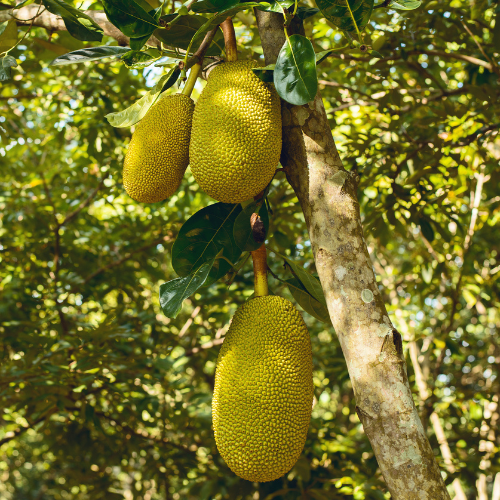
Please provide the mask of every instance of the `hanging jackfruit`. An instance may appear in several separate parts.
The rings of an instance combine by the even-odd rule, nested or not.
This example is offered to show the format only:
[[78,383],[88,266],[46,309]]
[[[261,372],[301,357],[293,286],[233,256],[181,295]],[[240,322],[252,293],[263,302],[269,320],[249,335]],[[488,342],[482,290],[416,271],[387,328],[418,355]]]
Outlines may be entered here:
[[193,125],[190,149],[190,167],[195,179],[203,190],[218,201],[228,203],[239,203],[253,197],[262,191],[272,179],[279,161],[282,142],[280,99],[274,87],[260,80],[250,69],[261,66],[256,61],[235,61],[225,63],[215,68],[209,75],[207,84],[196,104],[193,120]]
[[313,388],[311,342],[306,326],[298,310],[286,299],[276,296],[261,296],[250,300],[238,309],[223,343],[217,362],[212,410],[215,439],[219,452],[234,473],[247,480],[261,482],[271,481],[280,477],[291,469],[297,460],[304,446],[312,410]]
[[123,175],[123,184],[128,194],[137,201],[147,203],[159,202],[173,195],[178,188],[181,182],[189,161],[189,149],[194,103],[191,98],[183,94],[175,94],[162,97],[148,112],[137,126],[128,148],[124,164]]

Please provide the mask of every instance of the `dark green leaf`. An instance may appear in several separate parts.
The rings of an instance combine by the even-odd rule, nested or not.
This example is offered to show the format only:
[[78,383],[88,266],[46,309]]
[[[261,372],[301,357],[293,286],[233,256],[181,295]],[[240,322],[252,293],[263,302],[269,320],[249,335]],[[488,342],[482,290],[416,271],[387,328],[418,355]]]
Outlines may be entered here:
[[281,14],[293,5],[294,5],[294,0],[272,0],[269,6],[267,7],[260,7],[259,10],[266,11],[281,13]]
[[233,230],[234,239],[239,248],[243,251],[253,251],[259,248],[263,243],[263,241],[258,242],[254,239],[251,225],[250,218],[253,213],[257,213],[260,217],[264,225],[266,236],[269,229],[269,218],[266,206],[263,200],[261,201],[254,201],[247,205],[237,217],[234,223]]
[[423,218],[419,218],[419,223],[422,233],[422,235],[430,242],[434,241],[435,236],[434,231],[429,221]]
[[320,52],[315,54],[316,60],[316,64],[319,64],[325,60],[328,56],[337,51],[336,49],[329,49],[331,50],[322,51]]
[[64,65],[98,60],[104,58],[121,56],[131,50],[127,47],[111,46],[100,46],[98,47],[91,47],[73,51],[58,57],[49,64],[52,65]]
[[162,94],[164,92],[173,86],[177,81],[181,72],[181,71],[178,65],[175,66],[175,67],[171,69],[167,75],[167,79],[165,81],[161,90]]
[[5,10],[19,9],[20,8],[26,4],[26,3],[31,0],[25,0],[21,2],[16,4],[17,5],[10,5],[2,3],[0,3],[0,11]]
[[325,323],[330,323],[330,319],[327,307],[314,298],[305,288],[297,278],[293,278],[286,280],[287,285],[290,292],[296,301],[308,314]]
[[374,50],[368,50],[368,52],[372,57],[382,59],[383,57],[378,51]]
[[193,37],[190,44],[194,47],[196,42],[209,31],[214,27],[220,25],[226,18],[234,16],[238,12],[244,10],[255,7],[267,7],[269,3],[265,2],[258,3],[256,2],[246,2],[238,4],[234,7],[225,10],[217,14],[204,23],[196,32]]
[[231,8],[235,6],[239,3],[239,0],[203,0],[203,1],[195,3],[192,9],[195,12],[213,13],[222,11]]
[[42,2],[48,11],[61,17],[69,33],[76,39],[84,41],[102,41],[103,29],[91,18],[86,14],[61,0],[42,0]]
[[2,35],[6,28],[7,28],[8,24],[9,21],[5,21],[4,23],[0,24],[0,36]]
[[131,38],[130,41],[130,46],[132,50],[136,50],[137,51],[141,50],[150,37],[150,35],[149,34],[145,35],[145,36],[137,38]]
[[318,279],[311,274],[301,266],[297,264],[292,260],[282,254],[276,253],[279,257],[283,258],[290,267],[293,273],[297,279],[299,279],[302,284],[309,294],[313,297],[319,302],[326,307],[326,301],[323,290],[320,283]]
[[[179,18],[179,20],[168,29],[159,29],[154,32],[154,35],[166,45],[172,47],[187,49],[191,40],[199,28],[205,24],[206,18],[196,15],[187,15]],[[163,16],[162,21],[168,22],[175,18],[175,14],[171,15]]]
[[264,67],[257,68],[253,68],[252,70],[257,77],[263,81],[268,83],[272,83],[274,80],[273,71],[274,73],[275,65],[271,64]]
[[4,81],[10,79],[12,75],[11,74],[11,68],[17,66],[17,62],[15,58],[11,56],[7,55],[0,59],[0,81]]
[[347,6],[347,0],[316,0],[317,5],[325,17],[341,30],[348,31],[356,31],[356,24],[360,32],[367,25],[372,13],[374,0],[350,0]]
[[497,52],[500,52],[500,10],[497,6],[495,17],[495,24],[493,30],[493,45]]
[[123,34],[129,37],[140,38],[153,33],[153,31],[159,27],[157,22],[154,17],[138,4],[132,0],[102,0],[103,7],[108,18],[111,23],[121,30]]
[[419,0],[392,0],[388,6],[390,8],[396,9],[399,10],[412,10],[416,9],[420,6],[422,2]]
[[[232,204],[216,203],[216,204],[203,208],[188,219],[181,228],[172,248],[172,265],[176,273],[180,276],[186,276],[203,263],[215,257],[223,249],[223,256],[234,264],[242,253],[241,249],[237,246],[233,236],[233,226],[236,218],[242,209],[240,204]],[[226,261],[220,258],[211,269],[208,282],[212,283],[226,274],[232,266]]]
[[318,84],[316,69],[316,59],[312,43],[306,37],[299,35],[292,35],[285,42],[280,52],[275,66],[274,75],[274,83],[277,91],[281,98],[290,103],[296,105],[302,105],[313,100],[317,92]]
[[319,9],[315,8],[299,6],[297,10],[296,15],[299,19],[304,20],[308,18],[313,16],[319,12],[320,12]]
[[127,67],[132,68],[143,68],[148,66],[157,59],[146,52],[131,50],[121,56],[121,60],[124,62]]
[[182,308],[183,301],[191,295],[205,283],[215,261],[215,257],[201,265],[201,266],[185,277],[175,279],[160,285],[160,303],[163,313],[168,317],[175,318]]

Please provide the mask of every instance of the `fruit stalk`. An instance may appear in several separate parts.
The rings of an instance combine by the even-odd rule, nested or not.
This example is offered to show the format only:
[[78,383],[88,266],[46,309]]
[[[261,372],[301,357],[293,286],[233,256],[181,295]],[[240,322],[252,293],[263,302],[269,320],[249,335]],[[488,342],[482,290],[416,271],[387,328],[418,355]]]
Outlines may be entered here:
[[220,26],[223,33],[225,45],[226,57],[226,61],[229,62],[237,61],[237,48],[235,32],[233,23],[231,18],[229,16]]
[[[268,296],[267,265],[267,252],[264,242],[257,250],[251,252],[254,270],[254,288],[255,296]],[[255,212],[251,217],[251,223],[254,239],[257,241],[265,241],[264,227],[260,218]]]
[[183,90],[182,89],[182,94],[186,95],[190,97],[198,76],[201,69],[201,64],[195,64],[191,69],[190,73]]

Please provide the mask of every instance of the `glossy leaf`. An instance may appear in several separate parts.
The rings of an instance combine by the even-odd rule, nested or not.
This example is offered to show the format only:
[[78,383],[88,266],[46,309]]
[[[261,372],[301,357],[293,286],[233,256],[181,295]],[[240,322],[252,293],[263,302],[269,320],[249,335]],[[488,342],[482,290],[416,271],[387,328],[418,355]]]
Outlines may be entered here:
[[[203,263],[213,258],[223,249],[223,256],[234,264],[242,253],[235,241],[233,234],[233,226],[236,219],[242,209],[240,204],[232,204],[216,203],[200,210],[188,219],[181,228],[172,248],[172,267],[179,276],[186,276]],[[224,276],[231,268],[230,264],[222,258],[215,262],[210,272],[210,283]]]
[[138,38],[131,38],[130,41],[130,45],[131,49],[137,51],[141,50],[150,37],[150,36],[151,35],[147,34],[145,36]]
[[289,8],[294,5],[294,0],[273,0],[268,7],[259,7],[259,10],[265,11],[276,12],[281,14]]
[[267,7],[269,4],[266,2],[256,3],[258,2],[243,2],[245,3],[240,3],[234,7],[222,11],[211,18],[202,25],[196,32],[193,37],[190,44],[194,47],[196,42],[201,39],[204,35],[214,27],[222,23],[226,18],[234,16],[238,12],[244,10],[255,7]]
[[422,233],[422,235],[431,243],[432,243],[435,237],[434,229],[428,220],[423,218],[419,218],[419,223]]
[[307,7],[299,6],[297,10],[297,11],[296,15],[299,19],[304,20],[317,14],[320,10],[316,8]]
[[324,293],[318,278],[315,277],[302,267],[286,256],[276,253],[279,257],[283,258],[290,267],[295,277],[299,280],[310,295],[326,307],[326,300],[324,296]]
[[399,10],[412,10],[416,9],[421,6],[422,2],[419,0],[392,0],[388,7],[391,8]]
[[166,75],[162,76],[158,83],[145,95],[131,106],[119,112],[110,113],[105,116],[109,123],[114,127],[129,127],[140,121],[145,115],[156,101],[160,95],[166,82],[171,78],[175,71],[175,68]]
[[329,313],[327,307],[312,296],[297,278],[292,278],[287,280],[286,281],[287,285],[290,292],[299,305],[308,313],[320,321],[327,323],[331,323]]
[[265,82],[270,83],[274,81],[274,74],[275,64],[271,64],[264,67],[256,68],[252,68],[253,73],[260,79]]
[[125,64],[129,68],[141,69],[146,67],[153,63],[157,59],[146,52],[133,50],[131,50],[122,55],[121,59]]
[[10,79],[12,75],[11,74],[11,68],[17,66],[17,62],[15,58],[11,56],[7,55],[0,59],[0,81],[4,81]]
[[69,33],[76,39],[84,41],[101,41],[104,32],[102,28],[91,18],[85,13],[61,0],[42,0],[43,4],[48,11],[62,18]]
[[285,42],[278,56],[274,72],[274,83],[277,91],[281,98],[294,105],[302,105],[313,100],[317,92],[318,84],[316,69],[316,58],[312,44],[306,37],[299,35],[292,35]]
[[160,285],[160,303],[163,313],[168,317],[175,318],[182,308],[183,301],[198,290],[206,281],[215,261],[215,257],[203,264],[187,276],[175,279]]
[[55,66],[99,60],[104,58],[121,56],[130,51],[130,48],[117,46],[100,46],[98,47],[90,47],[70,52],[55,59],[49,64]]
[[104,10],[110,22],[123,32],[123,34],[129,37],[140,38],[151,34],[159,27],[157,22],[154,17],[150,14],[142,7],[132,0],[102,0]]
[[[179,20],[168,29],[159,29],[154,32],[154,35],[165,44],[170,47],[174,47],[183,49],[187,49],[193,37],[201,26],[206,22],[206,18],[196,15],[187,15],[179,18]],[[168,22],[175,18],[175,14],[162,17],[162,21]]]
[[[361,31],[366,26],[372,14],[374,1],[373,0],[316,0],[316,3],[324,16],[326,18],[341,30],[351,32],[356,32],[356,27]],[[347,5],[347,1],[350,3]]]
[[234,222],[233,231],[234,239],[239,248],[243,251],[252,251],[258,249],[262,245],[263,241],[257,242],[254,238],[250,220],[252,213],[257,213],[261,219],[264,225],[266,236],[269,229],[269,218],[266,205],[264,201],[253,201],[243,209]]
[[222,11],[233,7],[239,3],[239,0],[204,0],[194,4],[191,10],[198,13],[214,13]]

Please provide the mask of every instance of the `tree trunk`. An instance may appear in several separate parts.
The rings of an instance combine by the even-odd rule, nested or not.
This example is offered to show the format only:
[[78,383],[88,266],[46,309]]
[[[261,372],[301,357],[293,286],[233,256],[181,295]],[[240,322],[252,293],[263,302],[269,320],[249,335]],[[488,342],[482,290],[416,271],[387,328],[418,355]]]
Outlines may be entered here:
[[[305,106],[293,106],[282,102],[283,138],[282,164],[304,212],[317,269],[326,298],[331,319],[340,341],[347,364],[357,403],[356,410],[371,444],[393,500],[444,500],[450,498],[443,481],[432,450],[419,418],[408,382],[400,335],[390,322],[378,288],[363,234],[357,198],[357,176],[344,171],[331,132],[319,92],[314,101]],[[274,13],[256,12],[266,63],[275,63],[280,49],[285,41],[282,16]]]

